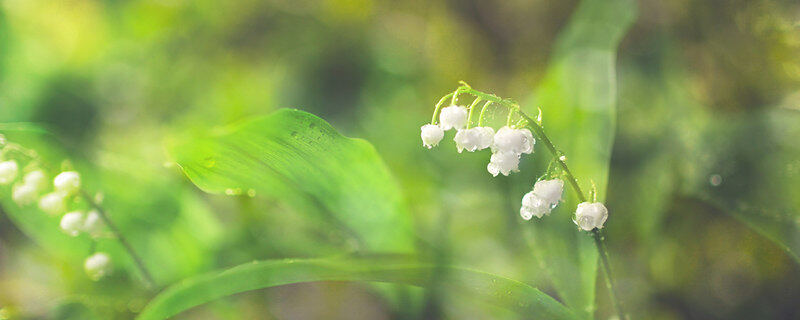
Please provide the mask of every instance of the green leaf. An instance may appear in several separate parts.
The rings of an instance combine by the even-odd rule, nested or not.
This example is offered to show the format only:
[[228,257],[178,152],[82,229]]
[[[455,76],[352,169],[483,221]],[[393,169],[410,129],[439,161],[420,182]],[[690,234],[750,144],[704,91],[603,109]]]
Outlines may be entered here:
[[[481,300],[493,305],[514,311],[526,317],[538,319],[575,319],[574,315],[565,307],[544,293],[523,283],[486,273],[453,267],[444,267],[418,263],[395,257],[383,256],[345,259],[277,260],[246,263],[219,273],[201,276],[187,280],[163,291],[148,304],[137,319],[142,320],[165,319],[195,306],[237,293],[289,284],[322,281],[360,281],[393,283],[424,287],[432,283],[441,283],[445,289]],[[433,276],[447,276],[447,281],[431,281]]]
[[46,134],[50,134],[51,132],[41,125],[36,123],[30,122],[9,122],[5,123],[0,123],[0,133],[7,131],[18,131],[38,133]]
[[[593,181],[597,188],[598,201],[603,201],[606,194],[610,157],[615,127],[617,93],[615,63],[617,46],[634,20],[636,12],[635,2],[628,0],[586,0],[581,2],[564,32],[560,35],[551,64],[542,83],[528,105],[527,113],[536,114],[535,106],[539,106],[543,111],[543,123],[554,144],[567,156],[567,162],[587,196]],[[597,263],[597,251],[588,233],[578,231],[570,219],[578,200],[572,190],[566,190],[567,199],[551,217],[532,224],[533,234],[531,242],[537,257],[543,264],[563,301],[584,318],[591,318],[595,308],[594,300]],[[614,224],[614,214],[612,210],[607,224]]]
[[402,202],[398,185],[373,147],[363,140],[344,137],[323,120],[311,114],[297,110],[284,109],[267,116],[257,118],[212,132],[172,140],[168,142],[168,153],[198,187],[207,192],[233,194],[253,192],[259,195],[267,195],[291,204],[301,212],[315,212],[335,226],[350,233],[362,249],[386,252],[409,252],[413,247],[410,218]]

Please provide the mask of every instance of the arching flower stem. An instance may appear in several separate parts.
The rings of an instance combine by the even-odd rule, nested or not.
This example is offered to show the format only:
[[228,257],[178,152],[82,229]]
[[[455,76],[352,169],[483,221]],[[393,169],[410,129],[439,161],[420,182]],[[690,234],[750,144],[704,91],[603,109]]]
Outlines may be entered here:
[[480,98],[476,98],[469,107],[469,111],[466,125],[466,129],[468,129],[471,127],[472,119],[475,108],[476,110],[476,106],[481,100]]
[[[466,83],[461,80],[459,88],[455,92],[462,92],[487,101],[487,103],[496,103],[504,106],[509,110],[508,121],[510,123],[511,116],[515,111],[520,115],[525,122],[524,126],[533,131],[539,140],[548,149],[564,172],[564,176],[575,192],[579,202],[586,202],[587,198],[581,189],[576,179],[569,168],[566,163],[566,156],[556,148],[552,142],[545,133],[543,128],[539,123],[522,112],[518,103],[510,99],[503,99],[493,94],[486,93],[473,89]],[[593,236],[603,268],[605,274],[606,284],[613,305],[618,314],[619,318],[623,320],[627,319],[623,310],[617,292],[609,261],[603,230],[595,228],[591,232]]]

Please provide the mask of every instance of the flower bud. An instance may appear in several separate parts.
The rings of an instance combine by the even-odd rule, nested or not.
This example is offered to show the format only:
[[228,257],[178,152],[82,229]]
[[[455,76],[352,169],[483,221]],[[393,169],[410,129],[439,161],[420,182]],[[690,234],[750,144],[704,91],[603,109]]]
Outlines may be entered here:
[[518,154],[529,154],[533,152],[533,148],[535,141],[531,132],[527,129],[515,129],[505,126],[497,131],[493,138],[492,149],[495,152],[499,151],[502,152],[510,152]]
[[441,127],[431,124],[426,124],[421,127],[421,136],[423,143],[423,145],[429,149],[438,145],[438,144],[442,139],[444,135],[444,132]]
[[468,116],[468,111],[466,107],[453,105],[445,108],[441,109],[439,120],[440,120],[440,125],[443,130],[449,130],[452,128],[461,129],[465,127],[467,122]]
[[84,226],[84,214],[79,211],[73,211],[65,214],[62,218],[60,222],[60,226],[62,230],[66,233],[71,236],[76,236],[80,233]]
[[102,221],[98,211],[92,209],[87,215],[84,221],[83,230],[93,237],[97,237],[99,236],[103,226],[103,221]]
[[56,215],[62,213],[66,210],[66,206],[64,200],[64,195],[58,192],[53,192],[45,195],[40,198],[39,203],[39,208],[48,214],[52,215]]
[[6,185],[12,183],[16,178],[19,172],[19,168],[17,162],[12,160],[0,162],[0,185]]
[[86,259],[84,264],[84,268],[87,274],[92,280],[96,281],[100,279],[110,273],[111,269],[111,258],[105,253],[99,252],[94,254]]
[[608,216],[608,212],[606,207],[602,203],[596,202],[595,203],[583,202],[578,205],[575,215],[574,223],[582,229],[589,232],[595,228],[602,228]]
[[18,183],[13,187],[12,194],[12,198],[14,202],[21,206],[27,205],[35,201],[37,196],[38,196],[37,191],[31,184],[27,183]]
[[508,152],[496,152],[491,155],[490,162],[487,166],[488,172],[495,176],[501,173],[507,177],[512,171],[518,171],[519,162],[520,160],[518,155],[514,153]]
[[521,217],[525,220],[530,220],[534,216],[540,218],[546,214],[550,213],[551,209],[549,205],[546,201],[539,197],[532,191],[526,194],[525,194],[522,200],[522,205],[520,209],[520,213]]
[[35,170],[25,175],[23,179],[24,183],[31,186],[38,192],[43,191],[48,185],[47,178],[43,170]]
[[55,190],[63,193],[66,195],[73,195],[79,191],[81,182],[80,177],[78,173],[74,171],[67,171],[61,173],[54,178],[54,184]]
[[551,180],[543,180],[535,182],[534,188],[532,192],[545,201],[554,207],[561,200],[563,191],[564,183],[561,179],[553,179]]

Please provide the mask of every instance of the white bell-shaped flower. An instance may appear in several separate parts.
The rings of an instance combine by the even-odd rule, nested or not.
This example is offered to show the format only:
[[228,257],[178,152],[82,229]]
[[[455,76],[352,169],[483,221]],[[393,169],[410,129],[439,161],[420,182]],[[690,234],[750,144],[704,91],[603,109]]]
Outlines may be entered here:
[[574,223],[582,229],[589,232],[595,228],[601,229],[608,217],[608,211],[604,204],[597,202],[592,203],[588,202],[583,202],[578,205],[575,215]]
[[84,213],[79,211],[73,211],[65,214],[62,218],[60,222],[60,226],[62,230],[66,233],[71,236],[76,236],[80,234],[84,227],[85,220]]
[[55,215],[63,213],[66,209],[64,197],[62,193],[57,192],[54,192],[43,195],[40,199],[39,202],[39,208],[46,213],[51,215]]
[[96,281],[109,274],[111,270],[111,259],[109,255],[103,252],[99,252],[94,254],[86,259],[84,264],[84,268],[87,274],[92,280]]
[[551,209],[550,205],[546,201],[539,197],[532,191],[524,195],[522,201],[522,205],[520,209],[520,213],[521,217],[525,220],[530,220],[534,216],[540,218],[546,214],[550,213]]
[[527,129],[515,129],[505,126],[497,131],[493,138],[492,149],[495,152],[510,152],[518,154],[529,154],[533,152],[535,141],[531,132]]
[[470,152],[487,148],[491,145],[494,133],[494,130],[490,127],[476,127],[472,128],[458,130],[454,138],[459,154],[465,149]]
[[54,186],[56,191],[61,192],[66,195],[74,195],[80,189],[81,183],[80,175],[74,171],[67,171],[59,174],[54,178]]
[[0,185],[7,185],[13,182],[16,178],[19,172],[19,167],[16,161],[10,160],[0,162]]
[[88,212],[84,221],[83,227],[83,231],[87,232],[90,236],[94,237],[98,237],[102,231],[103,223],[100,216],[98,211],[94,210]]
[[426,124],[421,127],[421,138],[423,142],[423,145],[429,149],[433,147],[437,146],[444,136],[444,132],[441,127],[436,125],[430,124]]
[[496,152],[491,155],[490,162],[487,166],[488,172],[495,176],[501,173],[507,177],[512,171],[518,171],[519,162],[520,160],[519,155],[509,152]]
[[48,179],[44,171],[40,170],[35,170],[25,175],[23,179],[24,183],[29,185],[34,188],[38,193],[46,189],[48,185]]
[[561,179],[553,179],[551,180],[543,180],[535,182],[534,188],[532,192],[545,201],[553,206],[555,206],[562,198],[564,183]]
[[522,200],[522,205],[520,213],[524,220],[530,220],[533,215],[540,219],[544,215],[549,215],[552,210],[561,200],[564,184],[562,180],[558,179],[554,179],[550,180],[544,180],[536,182],[533,191],[526,193]]
[[27,183],[17,183],[12,190],[12,198],[14,202],[21,206],[27,205],[34,202],[38,195],[37,191],[31,184]]
[[457,129],[461,129],[465,127],[467,123],[468,115],[468,110],[466,107],[453,105],[441,109],[440,114],[439,121],[440,119],[440,125],[443,130],[449,130],[453,128]]

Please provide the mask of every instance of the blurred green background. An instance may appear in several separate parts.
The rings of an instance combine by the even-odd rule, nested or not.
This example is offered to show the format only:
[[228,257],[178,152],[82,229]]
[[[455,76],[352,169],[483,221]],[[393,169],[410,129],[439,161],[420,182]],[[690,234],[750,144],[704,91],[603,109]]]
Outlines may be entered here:
[[[297,108],[320,116],[345,136],[363,138],[374,146],[398,188],[414,247],[419,254],[528,283],[567,304],[552,265],[541,262],[561,253],[541,248],[542,231],[529,235],[531,227],[559,223],[574,232],[566,204],[545,220],[524,221],[518,216],[519,200],[543,172],[551,156],[540,145],[533,157],[524,157],[520,173],[494,179],[486,171],[488,152],[458,154],[448,134],[437,149],[422,148],[418,127],[428,121],[436,101],[464,80],[476,88],[518,100],[529,115],[541,107],[546,131],[565,151],[580,171],[590,172],[611,213],[606,228],[611,260],[626,310],[634,319],[796,319],[800,317],[800,51],[800,4],[795,1],[517,1],[310,1],[66,0],[62,1],[4,0],[0,2],[0,123],[34,122],[51,132],[0,129],[7,139],[35,149],[57,166],[65,158],[83,174],[87,190],[103,193],[108,212],[145,258],[161,288],[185,278],[255,260],[294,257],[327,257],[361,250],[329,217],[311,214],[281,194],[233,195],[203,193],[172,161],[163,142],[187,132],[197,133],[283,108]],[[0,215],[0,319],[122,319],[134,317],[153,295],[141,285],[127,257],[112,238],[96,244],[113,255],[118,267],[113,276],[94,283],[83,274],[82,261],[90,251],[88,238],[64,239],[53,219],[14,220],[5,187]],[[512,317],[500,311],[429,290],[402,290],[356,283],[322,282],[251,291],[212,302],[179,315],[181,319],[378,319],[428,318],[471,319]],[[614,315],[602,277],[590,278],[589,314],[604,320]],[[597,104],[608,121],[593,127],[594,111],[578,113]],[[600,158],[580,152],[603,144]]]

